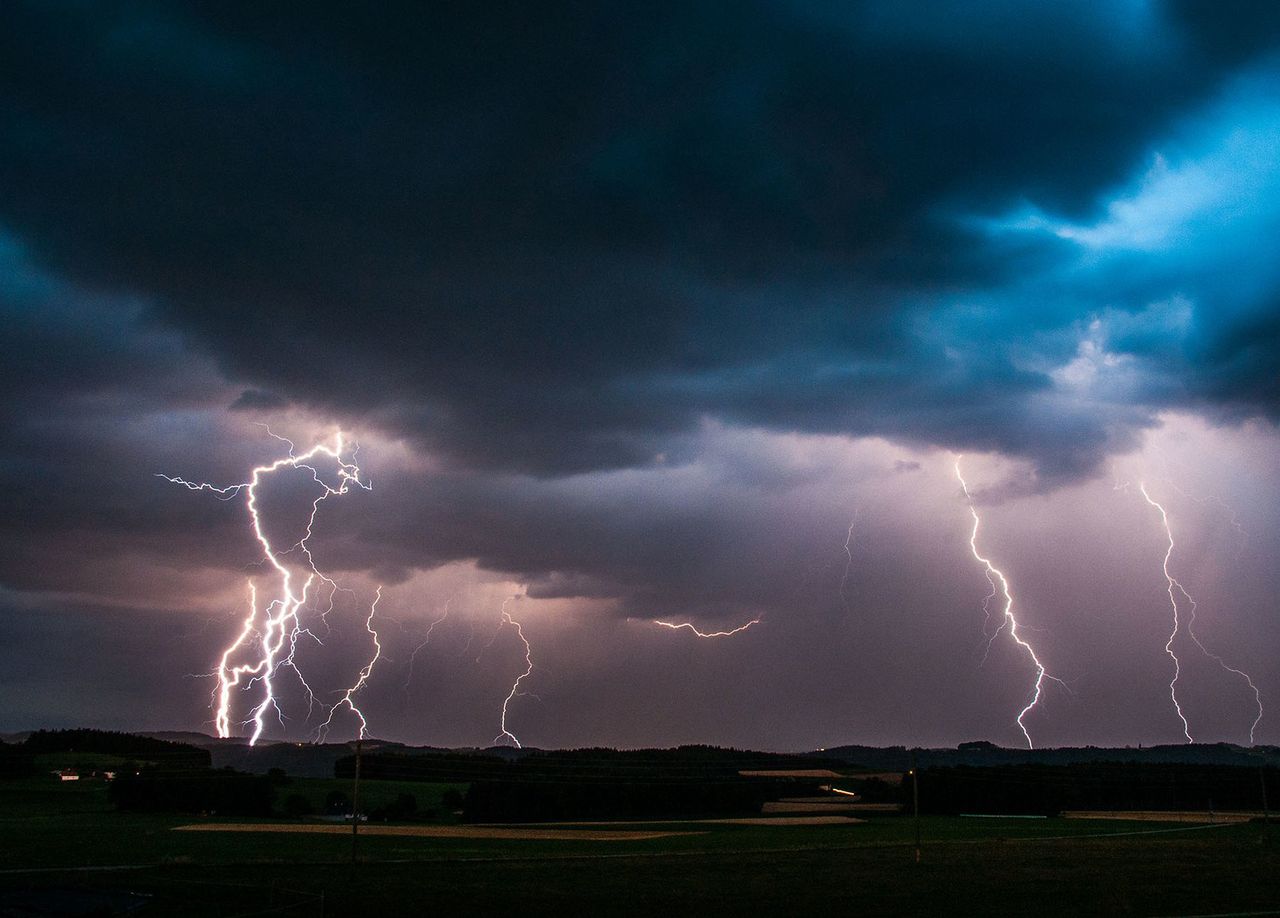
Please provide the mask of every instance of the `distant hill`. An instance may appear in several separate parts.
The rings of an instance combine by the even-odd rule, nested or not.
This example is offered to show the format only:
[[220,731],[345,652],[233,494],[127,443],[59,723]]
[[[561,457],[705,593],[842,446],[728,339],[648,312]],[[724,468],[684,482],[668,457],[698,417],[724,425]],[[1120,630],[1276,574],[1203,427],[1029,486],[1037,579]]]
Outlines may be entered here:
[[[215,768],[229,766],[241,771],[262,774],[273,768],[279,768],[291,775],[302,777],[333,777],[337,760],[353,755],[354,747],[352,742],[318,744],[291,742],[263,742],[251,747],[244,739],[222,739],[207,738],[202,747],[209,750]],[[466,747],[455,749],[427,746],[408,746],[396,742],[367,738],[363,743],[364,755],[393,754],[414,757],[439,756],[446,755],[463,759],[474,758],[497,759],[513,762],[543,751],[535,748],[494,747],[486,748]]]
[[[677,748],[625,750],[594,748],[546,751],[498,748],[478,753],[441,752],[436,755],[387,749],[363,754],[361,773],[365,778],[469,785],[463,808],[466,821],[540,821],[552,819],[660,818],[758,815],[763,805],[787,795],[809,797],[818,794],[828,772],[813,773],[815,760],[792,755],[703,746],[682,746]],[[337,762],[335,776],[349,779],[355,772],[355,757],[348,754]]]
[[[230,767],[243,772],[264,774],[275,767],[297,777],[333,777],[336,760],[353,754],[353,742],[316,744],[312,743],[264,740],[251,747],[245,738],[222,739],[197,732],[173,731],[157,731],[137,735],[186,744],[208,750],[214,768]],[[417,756],[450,754],[460,756],[482,756],[514,761],[540,751],[532,748],[494,747],[483,749],[472,747],[453,749],[429,746],[407,746],[398,742],[367,738],[363,743],[364,753],[369,754],[393,752],[399,754]]]
[[1280,767],[1259,768],[1257,760],[1248,765],[1207,764],[1200,762],[1095,762],[1060,765],[1024,764],[1009,766],[966,766],[921,768],[918,773],[918,786],[913,782],[899,785],[900,802],[913,804],[918,794],[921,812],[948,814],[1029,814],[1052,816],[1070,810],[1150,811],[1169,810],[1194,810],[1213,822],[1213,811],[1258,811],[1280,792]]
[[[1280,747],[1270,746],[1244,747],[1225,743],[1164,745],[1145,747],[1074,747],[1027,750],[1003,748],[984,742],[971,742],[955,748],[914,750],[919,768],[965,766],[997,766],[1030,764],[1065,765],[1103,762],[1130,763],[1257,766],[1262,758],[1273,763],[1280,760]],[[849,745],[805,753],[810,757],[837,760],[849,767],[860,767],[872,771],[907,771],[912,765],[912,751],[905,747],[876,747]]]
[[[464,782],[480,780],[556,781],[616,783],[623,774],[631,779],[658,782],[737,779],[744,772],[762,772],[817,768],[840,764],[830,759],[813,759],[794,754],[770,753],[690,744],[672,748],[621,750],[610,748],[585,748],[566,750],[512,749],[508,746],[468,752],[441,750],[430,752],[387,745],[374,751],[365,746],[362,769],[365,776],[444,782]],[[348,750],[337,763],[337,776],[350,777],[354,770],[354,757]]]
[[[1226,743],[1164,745],[1145,747],[1072,747],[1032,750],[1004,748],[985,741],[973,741],[951,748],[916,749],[915,754],[920,768],[965,766],[1052,765],[1086,764],[1095,762],[1256,766],[1262,758],[1272,764],[1280,763],[1280,746],[1244,747]],[[318,744],[265,740],[251,747],[244,738],[219,739],[201,731],[141,731],[132,736],[207,750],[214,768],[229,767],[262,775],[274,767],[300,777],[332,777],[337,761],[352,754],[351,742]],[[903,772],[911,767],[912,750],[905,746],[882,747],[847,745],[792,754],[756,753],[741,749],[731,754],[742,757],[761,756],[777,761],[787,758],[808,760],[814,768],[823,760],[842,769],[875,772]],[[383,753],[414,757],[433,756],[474,757],[511,763],[565,751],[505,746],[448,748],[412,745],[370,738],[363,742],[365,755]],[[0,735],[0,742],[23,743],[32,735],[31,730]]]
[[90,729],[70,729],[66,730],[39,730],[30,734],[22,744],[22,749],[34,756],[105,755],[171,769],[208,768],[211,756],[207,750],[186,744],[128,733]]
[[201,732],[189,731],[155,731],[151,732],[138,732],[134,735],[171,742],[177,742],[200,747],[206,747],[216,745],[224,741],[217,738]]

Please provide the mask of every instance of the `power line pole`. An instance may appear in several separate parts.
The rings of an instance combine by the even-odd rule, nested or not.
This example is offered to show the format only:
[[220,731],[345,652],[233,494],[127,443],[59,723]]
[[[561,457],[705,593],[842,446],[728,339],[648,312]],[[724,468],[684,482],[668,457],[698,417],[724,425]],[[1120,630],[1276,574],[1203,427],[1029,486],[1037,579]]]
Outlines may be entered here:
[[362,738],[358,738],[356,742],[352,808],[352,842],[351,859],[354,866],[357,862],[357,848],[359,817],[359,785],[361,772]]
[[915,843],[915,859],[916,863],[921,863],[921,831],[919,809],[918,770],[916,750],[913,749],[911,755],[911,770],[914,819]]
[[1259,772],[1261,789],[1262,805],[1264,818],[1262,839],[1264,844],[1269,843],[1270,832],[1269,828],[1270,822],[1265,765],[1265,758],[1260,757]]

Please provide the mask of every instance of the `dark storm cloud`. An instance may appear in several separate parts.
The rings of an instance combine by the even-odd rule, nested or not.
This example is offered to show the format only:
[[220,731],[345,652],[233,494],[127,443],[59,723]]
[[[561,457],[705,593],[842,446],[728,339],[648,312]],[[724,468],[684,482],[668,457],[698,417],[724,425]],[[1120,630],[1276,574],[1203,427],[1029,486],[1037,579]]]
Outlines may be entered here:
[[[923,333],[942,301],[1018,279],[1053,253],[974,237],[947,214],[999,212],[1025,199],[1066,218],[1085,218],[1144,156],[1154,137],[1275,43],[1274,17],[1242,11],[1231,28],[1197,5],[756,4],[733,13],[705,4],[650,5],[644,9],[414,6],[398,11],[296,6],[19,5],[6,32],[1,218],[50,270],[88,286],[144,298],[153,314],[248,389],[407,435],[466,465],[549,473],[642,464],[704,415],[787,429],[883,434],[1032,456],[1052,479],[1088,471],[1104,451],[1128,442],[1108,420],[1046,410],[1036,400],[1052,380],[1010,352],[1016,341],[1072,319],[1070,302],[1004,303],[997,318]],[[254,394],[237,407],[269,408]],[[1070,355],[1068,341],[1039,345]]]
[[[377,488],[326,506],[316,532],[323,567],[406,585],[421,570],[466,561],[524,583],[531,598],[596,600],[620,617],[784,618],[815,567],[822,611],[848,612],[837,590],[856,488],[883,491],[882,530],[918,490],[943,507],[956,490],[930,448],[996,452],[1027,462],[982,498],[1050,491],[1089,476],[1172,408],[1227,422],[1278,415],[1280,172],[1280,18],[1260,3],[933,2],[929,3],[656,3],[642,7],[497,5],[10,4],[0,36],[0,443],[1,583],[25,603],[37,594],[101,635],[98,602],[143,616],[158,608],[219,609],[258,554],[239,505],[202,499],[153,478],[159,471],[230,484],[280,445],[243,436],[258,421],[313,430],[337,422],[387,448],[370,456]],[[892,657],[903,588],[943,622],[953,601],[935,586],[973,574],[963,544],[950,555],[908,533],[878,546],[852,585],[878,595],[880,647]],[[5,633],[34,645],[66,640],[61,624],[1,595],[20,614]],[[842,451],[857,434],[892,440],[863,465]]]
[[[51,276],[32,262],[30,253],[9,236],[0,235],[0,319],[4,325],[3,357],[0,361],[0,412],[5,434],[0,443],[0,483],[6,496],[6,511],[0,518],[5,546],[5,582],[10,585],[69,591],[127,584],[135,575],[119,556],[192,535],[180,513],[171,517],[161,503],[147,500],[152,462],[178,462],[166,441],[185,441],[204,428],[198,419],[224,387],[210,365],[185,353],[179,335],[143,319],[144,304],[137,300],[94,293]],[[212,460],[223,450],[213,447],[205,455]]]
[[287,407],[288,401],[281,396],[274,393],[255,389],[245,389],[228,408],[233,411],[271,411]]

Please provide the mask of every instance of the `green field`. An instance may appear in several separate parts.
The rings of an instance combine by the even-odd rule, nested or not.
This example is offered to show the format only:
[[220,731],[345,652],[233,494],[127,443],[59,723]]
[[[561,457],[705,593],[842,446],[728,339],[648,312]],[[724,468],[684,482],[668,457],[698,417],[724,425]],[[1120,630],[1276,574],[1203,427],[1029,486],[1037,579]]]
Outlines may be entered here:
[[[1057,915],[1196,915],[1247,912],[1280,915],[1280,834],[1268,845],[1258,824],[1205,828],[1107,821],[929,818],[922,820],[923,862],[915,864],[912,820],[891,815],[848,826],[780,827],[681,824],[695,835],[630,841],[562,841],[365,837],[359,842],[360,865],[352,867],[347,836],[177,832],[172,827],[197,821],[185,817],[118,814],[110,807],[102,784],[61,784],[44,778],[0,783],[0,894],[51,889],[132,891],[151,897],[139,915],[415,915],[445,909],[474,914],[780,914],[787,913]],[[367,800],[390,799],[407,790],[427,809],[450,786],[368,781],[360,791]],[[287,789],[320,798],[344,782],[297,780]]]
[[[442,801],[443,796],[450,788],[465,794],[468,785],[402,781],[369,780],[360,782],[361,812],[373,811],[392,803],[399,795],[406,794],[414,797],[419,812],[417,822],[450,823],[457,821]],[[293,780],[278,789],[278,799],[282,800],[295,794],[306,798],[316,813],[322,812],[325,800],[330,792],[339,792],[349,797],[352,791],[352,781],[341,779],[306,778]]]

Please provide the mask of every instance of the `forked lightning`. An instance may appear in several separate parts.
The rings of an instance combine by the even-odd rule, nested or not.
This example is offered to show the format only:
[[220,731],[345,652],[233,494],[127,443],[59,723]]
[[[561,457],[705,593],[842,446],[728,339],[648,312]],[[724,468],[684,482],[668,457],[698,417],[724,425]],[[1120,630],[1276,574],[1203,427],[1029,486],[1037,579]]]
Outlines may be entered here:
[[[281,667],[293,669],[307,694],[310,705],[316,703],[314,692],[300,671],[295,657],[298,638],[305,635],[316,641],[321,640],[300,622],[317,580],[329,588],[329,607],[319,616],[324,621],[340,586],[317,569],[309,544],[320,504],[329,497],[347,494],[352,485],[370,490],[354,460],[346,461],[344,436],[338,431],[331,445],[321,442],[298,456],[290,440],[275,437],[288,446],[288,456],[254,468],[248,482],[222,487],[161,474],[157,476],[194,491],[208,491],[227,501],[244,494],[253,532],[279,581],[278,594],[259,609],[256,585],[250,583],[249,611],[236,638],[222,653],[215,673],[218,683],[213,694],[216,730],[222,739],[232,736],[232,691],[262,685],[262,697],[239,726],[250,727],[249,745],[257,744],[265,728],[265,713],[272,708],[283,724],[283,717],[275,693],[274,677]],[[302,539],[285,551],[277,551],[265,533],[258,500],[262,481],[284,469],[306,470],[322,490],[312,503]],[[379,586],[364,626],[373,640],[374,652],[351,687],[346,690],[337,704],[327,707],[328,717],[317,736],[327,733],[335,708],[344,704],[357,716],[362,738],[368,723],[353,698],[366,683],[382,651],[373,622],[381,590]],[[324,456],[336,463],[337,485],[327,484],[313,463]],[[300,589],[294,572],[282,559],[296,548],[306,560]],[[245,662],[236,662],[237,654],[250,658]],[[280,656],[287,642],[288,655]]]
[[[1158,511],[1165,532],[1167,544],[1162,564],[1162,569],[1167,585],[1167,591],[1172,612],[1172,629],[1164,648],[1174,665],[1174,673],[1169,686],[1171,700],[1182,725],[1183,733],[1188,743],[1194,742],[1187,719],[1177,697],[1177,687],[1181,674],[1181,663],[1174,648],[1174,643],[1181,630],[1179,594],[1187,605],[1186,628],[1188,635],[1205,655],[1216,662],[1222,669],[1243,679],[1253,693],[1256,707],[1256,715],[1250,727],[1249,742],[1254,743],[1257,726],[1264,714],[1260,691],[1248,673],[1227,664],[1221,656],[1208,650],[1194,631],[1197,602],[1171,573],[1170,564],[1175,547],[1171,525],[1165,507],[1151,496],[1144,483],[1139,482],[1139,489],[1147,503]],[[1238,523],[1233,516],[1233,522],[1238,528]]]

